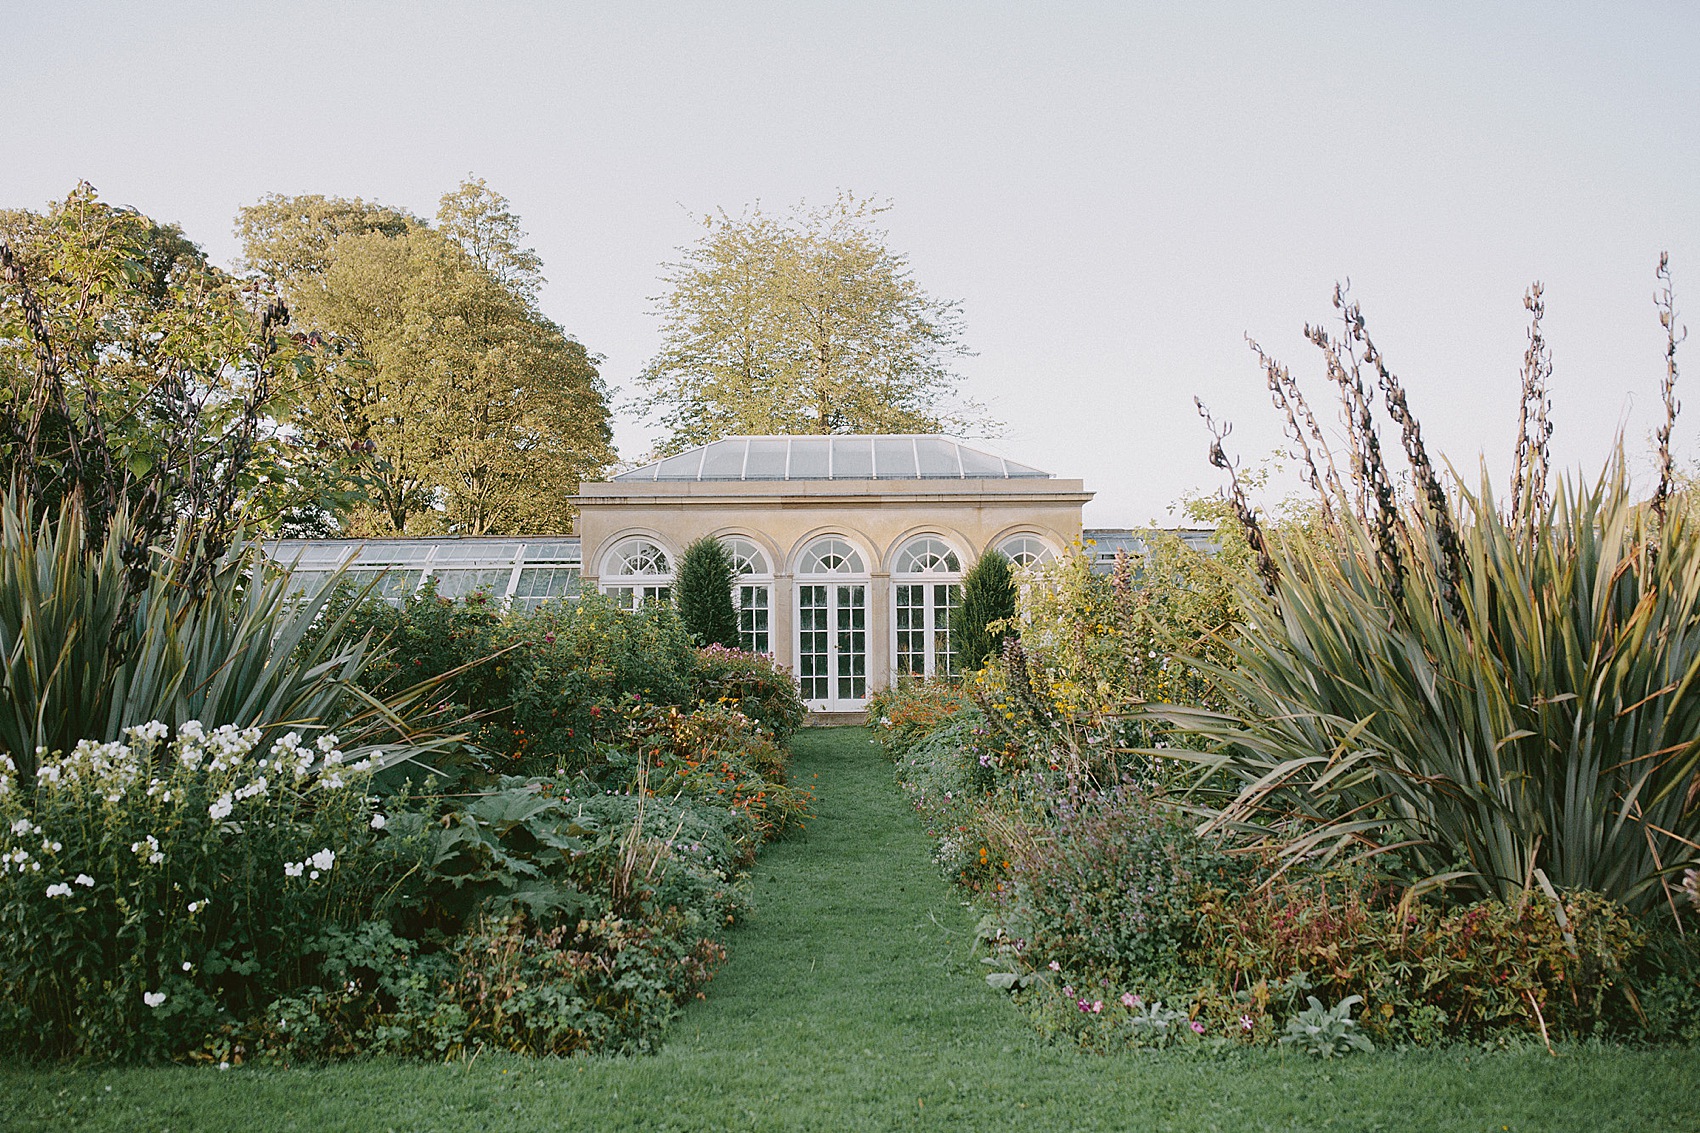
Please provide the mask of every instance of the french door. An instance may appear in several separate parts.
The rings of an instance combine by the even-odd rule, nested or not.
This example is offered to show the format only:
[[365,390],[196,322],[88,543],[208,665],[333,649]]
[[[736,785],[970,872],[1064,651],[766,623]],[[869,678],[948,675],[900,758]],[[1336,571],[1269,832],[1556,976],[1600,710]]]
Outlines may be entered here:
[[954,674],[952,618],[961,601],[959,583],[899,583],[894,586],[895,667],[899,674],[920,677],[940,677]]
[[813,706],[829,710],[850,710],[863,708],[867,697],[867,585],[863,583],[799,584],[797,620],[798,630],[797,669],[803,698]]

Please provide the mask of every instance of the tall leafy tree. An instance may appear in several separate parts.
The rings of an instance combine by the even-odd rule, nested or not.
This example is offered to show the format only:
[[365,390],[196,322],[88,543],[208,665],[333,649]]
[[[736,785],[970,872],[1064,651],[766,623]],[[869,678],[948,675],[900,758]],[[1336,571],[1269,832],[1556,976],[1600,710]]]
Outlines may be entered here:
[[135,566],[185,522],[193,528],[193,545],[209,562],[227,546],[241,525],[275,528],[292,506],[321,486],[316,472],[279,430],[289,396],[314,365],[307,342],[286,332],[288,309],[255,294],[210,262],[179,228],[107,203],[86,182],[44,212],[0,211],[0,471],[10,487],[24,492],[51,515],[61,499],[80,498],[92,546],[102,543],[109,522],[124,512]]
[[681,559],[676,585],[681,619],[689,632],[703,645],[719,644],[731,648],[739,648],[740,642],[737,614],[731,596],[736,577],[736,567],[730,552],[720,540],[712,536],[705,536],[688,545]]
[[966,673],[978,669],[1001,648],[1006,632],[990,630],[990,624],[1014,617],[1016,611],[1017,593],[1009,559],[998,550],[992,549],[983,553],[963,578],[962,602],[954,629],[958,673]]
[[[299,320],[323,338],[323,365],[302,398],[298,421],[303,435],[328,452],[354,454],[367,502],[350,510],[343,523],[354,534],[391,534],[445,529],[472,534],[561,532],[570,527],[577,484],[613,460],[606,394],[592,355],[534,307],[541,269],[505,199],[477,181],[444,196],[437,227],[366,203],[271,197],[244,213],[238,229],[253,236],[245,257],[250,265],[281,265],[278,284],[297,309]],[[326,240],[327,227],[345,227]]]
[[641,408],[671,430],[662,450],[671,453],[733,433],[793,434],[990,431],[982,407],[955,397],[959,381],[951,364],[965,354],[960,303],[933,298],[915,281],[906,256],[892,249],[875,221],[888,206],[843,193],[831,205],[774,216],[754,207],[737,218],[722,212],[702,218],[706,234],[667,266],[667,292],[656,301],[663,331],[663,348],[639,376]]

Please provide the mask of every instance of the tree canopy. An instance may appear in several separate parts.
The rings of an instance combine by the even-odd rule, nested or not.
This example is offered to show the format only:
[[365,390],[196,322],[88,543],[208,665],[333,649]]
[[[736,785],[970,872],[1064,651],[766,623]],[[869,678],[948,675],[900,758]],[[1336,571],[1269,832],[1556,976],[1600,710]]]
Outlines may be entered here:
[[383,205],[315,196],[267,198],[243,211],[238,224],[247,265],[277,286],[321,344],[316,379],[303,390],[295,425],[315,449],[348,460],[367,500],[345,516],[344,529],[357,534],[400,534],[445,529],[470,534],[518,534],[567,531],[578,483],[613,460],[606,394],[592,355],[535,307],[541,268],[505,198],[471,179],[442,199],[437,226]]
[[277,528],[294,506],[313,501],[325,485],[279,427],[291,399],[313,364],[309,344],[286,331],[288,311],[214,266],[178,227],[102,201],[93,187],[84,182],[44,212],[0,211],[0,471],[8,488],[24,491],[46,516],[74,496],[86,511],[91,546],[100,544],[109,521],[124,512],[139,568],[150,546],[166,541],[185,522],[205,556],[216,557],[240,526]]
[[655,302],[663,328],[663,347],[639,376],[639,407],[671,430],[661,449],[667,454],[733,434],[988,432],[993,428],[980,406],[956,397],[960,380],[951,363],[966,355],[959,302],[935,299],[917,284],[905,255],[891,249],[875,218],[889,206],[843,193],[830,205],[811,209],[799,206],[778,217],[754,208],[735,218],[723,212],[703,217],[704,236],[666,266],[668,291]]

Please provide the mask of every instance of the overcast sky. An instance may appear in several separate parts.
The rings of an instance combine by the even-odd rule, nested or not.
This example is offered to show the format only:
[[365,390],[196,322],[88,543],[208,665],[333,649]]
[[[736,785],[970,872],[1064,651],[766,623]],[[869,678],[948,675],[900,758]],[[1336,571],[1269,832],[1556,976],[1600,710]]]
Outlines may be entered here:
[[[1328,397],[1302,325],[1329,317],[1332,284],[1348,276],[1433,445],[1471,475],[1483,454],[1503,481],[1514,436],[1527,283],[1546,282],[1558,460],[1596,470],[1620,429],[1642,466],[1659,410],[1662,338],[1651,299],[1658,252],[1671,252],[1680,304],[1700,327],[1700,4],[1423,4],[699,3],[85,3],[0,0],[0,206],[41,207],[86,178],[108,199],[178,223],[221,262],[234,257],[233,214],[268,191],[359,195],[433,214],[438,196],[472,171],[512,199],[546,265],[545,310],[600,355],[609,385],[624,390],[658,344],[651,307],[661,263],[699,232],[691,217],[716,208],[826,201],[840,188],[890,197],[890,236],[931,294],[963,301],[972,356],[961,365],[967,391],[1009,424],[990,448],[1088,484],[1088,525],[1125,526],[1160,519],[1183,493],[1218,487],[1190,401],[1196,393],[1237,426],[1231,443],[1251,466],[1281,442],[1244,334],[1250,333],[1307,379],[1319,409]],[[1692,413],[1678,428],[1683,454],[1700,454],[1700,338],[1685,355]],[[623,413],[616,434],[623,457],[643,456],[653,434]]]

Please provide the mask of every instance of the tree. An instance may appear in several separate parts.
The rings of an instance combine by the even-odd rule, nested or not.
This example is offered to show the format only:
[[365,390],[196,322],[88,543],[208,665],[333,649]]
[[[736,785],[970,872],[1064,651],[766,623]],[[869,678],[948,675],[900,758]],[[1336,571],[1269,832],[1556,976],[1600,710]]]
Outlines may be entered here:
[[244,245],[240,267],[281,288],[326,271],[334,244],[344,236],[378,233],[393,238],[421,226],[423,221],[407,212],[357,198],[350,199],[311,194],[288,196],[273,193],[239,211],[235,232]]
[[367,501],[344,516],[344,530],[364,536],[445,529],[470,534],[550,533],[569,529],[577,485],[613,460],[606,395],[591,355],[531,303],[540,279],[536,254],[520,246],[518,222],[501,196],[471,181],[443,198],[439,229],[412,218],[398,229],[387,218],[405,215],[361,202],[269,198],[244,213],[240,229],[255,241],[245,254],[248,263],[282,265],[279,283],[303,322],[324,339],[324,363],[302,397],[297,422],[305,439],[328,454],[351,454]]
[[179,228],[101,201],[93,186],[83,183],[45,212],[0,211],[0,475],[51,517],[65,499],[80,499],[90,548],[103,545],[109,524],[125,514],[131,567],[144,577],[149,551],[189,525],[191,552],[204,565],[223,553],[242,526],[274,528],[291,506],[311,497],[322,484],[278,428],[288,395],[314,362],[307,342],[286,332],[288,308],[253,293],[213,265]]
[[661,450],[668,454],[733,433],[792,434],[990,431],[981,406],[966,402],[950,405],[959,381],[949,364],[970,352],[962,345],[960,303],[932,298],[914,280],[906,256],[892,250],[874,219],[888,207],[844,192],[830,205],[812,210],[800,206],[780,218],[753,208],[737,219],[722,212],[702,219],[707,233],[667,267],[668,293],[656,301],[663,324],[663,348],[639,376],[640,407],[672,431]]
[[677,578],[677,588],[680,616],[688,631],[703,645],[719,644],[731,648],[739,648],[740,642],[737,614],[731,596],[737,576],[735,564],[727,547],[713,536],[704,536],[688,546],[683,554]]
[[1006,631],[993,632],[988,627],[995,622],[1015,616],[1017,595],[1009,559],[998,550],[992,549],[983,553],[962,580],[962,602],[954,630],[957,673],[967,673],[978,669],[1001,650]]

